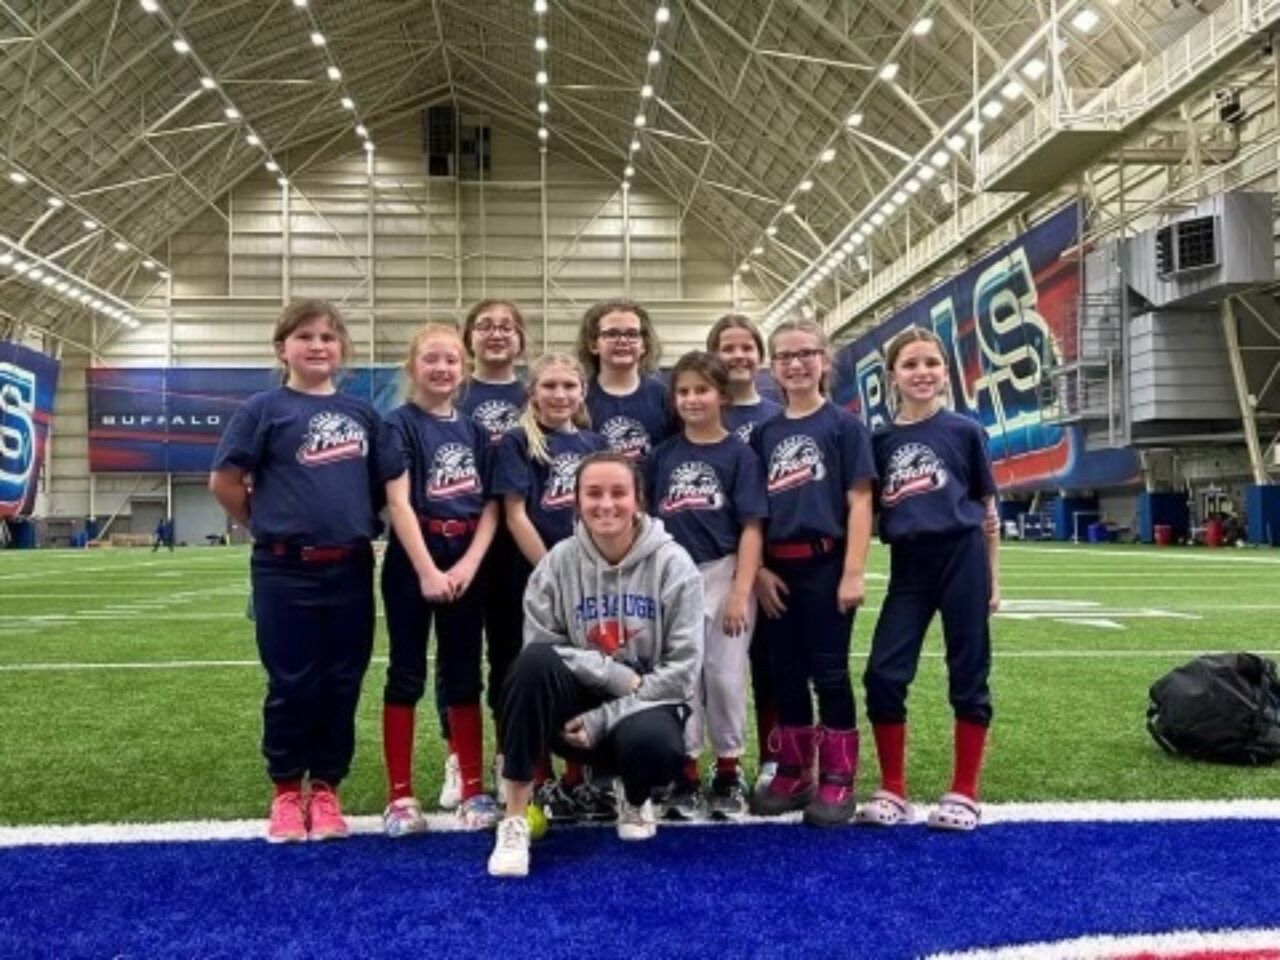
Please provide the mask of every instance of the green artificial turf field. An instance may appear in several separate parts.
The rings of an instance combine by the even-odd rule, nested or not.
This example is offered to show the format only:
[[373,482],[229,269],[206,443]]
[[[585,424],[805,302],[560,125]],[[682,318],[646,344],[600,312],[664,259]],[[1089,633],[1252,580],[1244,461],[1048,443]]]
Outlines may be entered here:
[[[269,796],[258,748],[263,674],[257,665],[251,624],[244,616],[248,577],[247,552],[234,548],[185,548],[171,555],[143,550],[0,552],[0,824],[246,817],[262,815]],[[1280,658],[1280,555],[1268,551],[1017,544],[1004,547],[1002,584],[1006,607],[994,621],[994,690],[996,717],[983,791],[988,801],[1028,801],[1280,797],[1280,769],[1238,769],[1173,760],[1160,753],[1143,729],[1147,686],[1164,672],[1201,651],[1250,650]],[[950,729],[940,637],[934,628],[913,694],[909,773],[913,793],[928,800],[946,788],[950,763]],[[382,624],[360,711],[357,757],[343,796],[350,813],[378,813],[384,804],[379,715],[386,643]],[[885,582],[887,550],[873,549],[868,601],[855,626],[853,670],[859,702],[862,663]],[[418,739],[418,791],[430,807],[438,791],[442,762],[433,709],[427,704]],[[874,751],[867,735],[859,794],[869,793],[876,779]]]

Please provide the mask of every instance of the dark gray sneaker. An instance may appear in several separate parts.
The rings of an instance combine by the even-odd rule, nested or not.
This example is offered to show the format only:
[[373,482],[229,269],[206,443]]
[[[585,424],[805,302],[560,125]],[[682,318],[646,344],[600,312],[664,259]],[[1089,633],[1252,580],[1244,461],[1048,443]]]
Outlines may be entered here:
[[697,821],[705,818],[707,809],[701,782],[687,780],[682,777],[673,784],[664,801],[664,818],[673,821]]
[[711,817],[717,820],[726,820],[738,817],[747,812],[746,786],[740,772],[737,776],[725,777],[717,776],[712,779],[709,795],[708,804]]

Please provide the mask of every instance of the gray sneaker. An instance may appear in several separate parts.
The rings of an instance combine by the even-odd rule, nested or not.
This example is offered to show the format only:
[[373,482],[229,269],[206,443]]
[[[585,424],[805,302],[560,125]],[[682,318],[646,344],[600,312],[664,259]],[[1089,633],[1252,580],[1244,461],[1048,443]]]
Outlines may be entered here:
[[665,819],[675,821],[697,821],[705,818],[707,809],[701,782],[687,780],[682,777],[672,785],[663,803],[664,810],[663,815]]
[[747,810],[746,787],[740,772],[737,776],[729,777],[714,776],[709,792],[708,805],[711,817],[717,820],[728,820],[743,815]]

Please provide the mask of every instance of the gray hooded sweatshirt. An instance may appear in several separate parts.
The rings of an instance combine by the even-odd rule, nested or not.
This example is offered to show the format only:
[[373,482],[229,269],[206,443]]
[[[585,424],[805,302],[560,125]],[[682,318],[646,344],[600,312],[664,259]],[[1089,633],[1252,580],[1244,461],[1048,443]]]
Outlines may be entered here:
[[[578,681],[607,701],[583,716],[590,744],[596,745],[624,718],[646,708],[691,702],[702,663],[705,612],[702,579],[691,558],[665,530],[660,520],[640,515],[635,543],[616,567],[601,555],[581,521],[576,524],[574,536],[555,545],[534,570],[524,597],[524,643],[552,643]],[[634,692],[630,691],[636,674],[642,679]]]

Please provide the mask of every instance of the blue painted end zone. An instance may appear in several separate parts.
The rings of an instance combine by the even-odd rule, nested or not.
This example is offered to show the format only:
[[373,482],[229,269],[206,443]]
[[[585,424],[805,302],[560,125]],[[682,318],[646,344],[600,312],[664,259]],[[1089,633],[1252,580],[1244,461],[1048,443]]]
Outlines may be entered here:
[[931,834],[919,827],[884,833],[849,830],[821,832],[789,826],[724,829],[664,829],[652,843],[624,846],[610,830],[561,830],[534,847],[534,874],[526,881],[492,882],[484,872],[490,836],[451,834],[395,843],[371,836],[337,844],[277,848],[256,842],[22,848],[0,851],[0,956],[305,956],[484,957],[625,955],[632,957],[780,956],[909,957],[938,951],[1110,933],[1279,926],[1280,898],[1274,897],[1276,821],[1211,821],[1155,824],[1019,824],[988,827],[971,836]]

